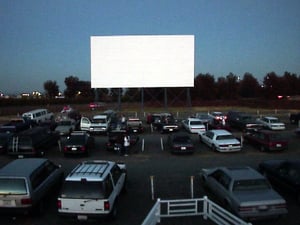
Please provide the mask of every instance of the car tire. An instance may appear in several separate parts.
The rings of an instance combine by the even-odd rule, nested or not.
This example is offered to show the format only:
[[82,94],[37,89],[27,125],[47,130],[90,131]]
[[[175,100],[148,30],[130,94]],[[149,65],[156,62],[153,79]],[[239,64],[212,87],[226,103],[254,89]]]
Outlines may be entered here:
[[266,150],[266,149],[262,144],[260,147],[260,151],[263,152],[267,151]]
[[109,214],[109,219],[113,220],[116,219],[118,213],[118,209],[117,204],[118,206],[118,200],[116,199],[112,208],[111,212]]

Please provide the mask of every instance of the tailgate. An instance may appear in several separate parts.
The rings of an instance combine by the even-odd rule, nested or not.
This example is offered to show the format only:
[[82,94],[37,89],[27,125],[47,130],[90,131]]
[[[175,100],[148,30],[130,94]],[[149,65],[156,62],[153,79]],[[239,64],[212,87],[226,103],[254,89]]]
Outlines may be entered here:
[[85,214],[85,213],[89,214],[104,213],[104,200],[100,199],[69,199],[59,198],[58,200],[62,201],[61,202],[61,207],[59,210],[59,212],[68,213],[72,213]]

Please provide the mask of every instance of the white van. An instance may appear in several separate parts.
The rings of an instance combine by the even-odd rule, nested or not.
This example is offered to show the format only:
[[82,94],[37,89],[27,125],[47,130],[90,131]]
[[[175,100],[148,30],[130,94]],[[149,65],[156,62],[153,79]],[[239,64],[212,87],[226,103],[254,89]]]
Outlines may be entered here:
[[54,118],[54,114],[50,112],[49,113],[47,109],[36,109],[22,114],[22,117],[28,118],[29,119],[37,123],[38,124],[47,121],[52,120]]

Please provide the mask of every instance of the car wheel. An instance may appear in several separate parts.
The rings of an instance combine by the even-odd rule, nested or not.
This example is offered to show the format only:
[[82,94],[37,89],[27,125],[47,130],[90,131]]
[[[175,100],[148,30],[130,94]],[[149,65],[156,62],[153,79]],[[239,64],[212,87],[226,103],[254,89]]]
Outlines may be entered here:
[[115,219],[117,216],[118,210],[117,206],[118,202],[117,198],[114,203],[113,207],[109,215],[110,220],[111,219]]
[[214,152],[217,152],[217,149],[215,145],[212,145],[212,148]]
[[260,147],[260,151],[263,152],[267,151],[266,150],[264,146],[262,144]]
[[204,142],[202,140],[202,138],[203,137],[199,136],[199,143],[200,143]]

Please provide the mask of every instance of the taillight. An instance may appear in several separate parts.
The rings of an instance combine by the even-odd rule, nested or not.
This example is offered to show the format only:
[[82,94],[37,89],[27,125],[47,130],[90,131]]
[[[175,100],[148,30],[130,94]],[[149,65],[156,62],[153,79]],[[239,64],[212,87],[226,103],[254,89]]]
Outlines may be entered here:
[[61,200],[57,200],[57,208],[60,209],[62,208],[62,204]]
[[110,205],[109,201],[105,201],[104,204],[104,210],[110,210]]
[[85,146],[82,146],[81,149],[81,151],[85,151],[86,150]]
[[30,198],[23,198],[25,199],[21,199],[21,204],[24,205],[31,205],[32,203],[32,199]]
[[64,152],[67,152],[68,150],[68,148],[66,147],[64,147]]

